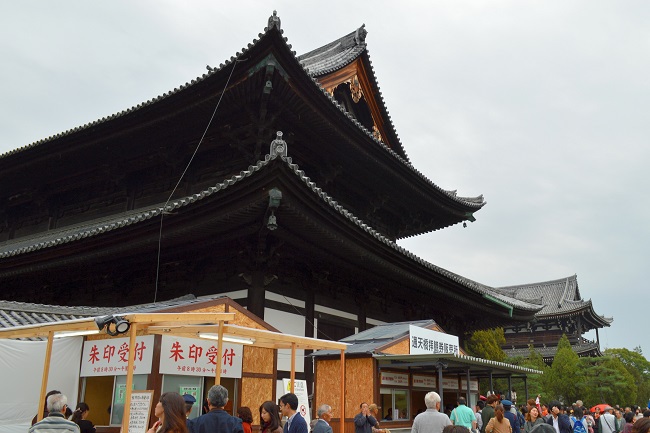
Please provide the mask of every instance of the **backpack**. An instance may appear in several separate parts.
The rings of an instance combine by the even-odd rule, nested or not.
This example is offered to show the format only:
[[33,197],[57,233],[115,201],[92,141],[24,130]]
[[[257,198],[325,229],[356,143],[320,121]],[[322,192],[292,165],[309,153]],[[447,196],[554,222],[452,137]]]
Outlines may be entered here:
[[582,420],[578,420],[574,417],[572,415],[571,420],[573,424],[573,432],[576,433],[587,433],[587,431],[584,426],[582,422]]

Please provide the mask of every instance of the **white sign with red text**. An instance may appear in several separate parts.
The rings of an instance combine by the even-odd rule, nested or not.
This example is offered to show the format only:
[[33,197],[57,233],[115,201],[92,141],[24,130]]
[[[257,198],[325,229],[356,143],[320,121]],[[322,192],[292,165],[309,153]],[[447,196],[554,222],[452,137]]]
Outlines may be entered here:
[[[129,338],[111,338],[113,339],[93,340],[88,340],[84,342],[82,356],[80,377],[98,376],[107,376],[126,375],[128,364]],[[148,336],[136,337],[136,344],[133,351],[134,361],[134,374],[150,374],[152,365],[154,341],[154,336],[150,335]]]
[[[161,345],[160,362],[160,374],[168,374],[198,376],[215,376],[217,361],[217,340],[163,336]],[[220,363],[222,377],[235,378],[242,378],[243,345],[223,342]]]

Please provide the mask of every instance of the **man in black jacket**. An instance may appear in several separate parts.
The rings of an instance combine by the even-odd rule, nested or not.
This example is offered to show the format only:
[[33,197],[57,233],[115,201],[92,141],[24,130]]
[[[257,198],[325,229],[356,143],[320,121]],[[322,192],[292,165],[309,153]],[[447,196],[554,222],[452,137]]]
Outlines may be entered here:
[[189,420],[189,429],[191,433],[243,433],[243,429],[241,419],[231,416],[223,409],[228,401],[228,392],[226,388],[220,385],[214,385],[208,392],[208,398],[209,412],[195,419]]
[[550,408],[551,416],[546,420],[547,424],[552,425],[556,431],[556,433],[572,433],[572,429],[571,422],[568,416],[563,413],[563,406],[557,401],[553,401],[547,406]]

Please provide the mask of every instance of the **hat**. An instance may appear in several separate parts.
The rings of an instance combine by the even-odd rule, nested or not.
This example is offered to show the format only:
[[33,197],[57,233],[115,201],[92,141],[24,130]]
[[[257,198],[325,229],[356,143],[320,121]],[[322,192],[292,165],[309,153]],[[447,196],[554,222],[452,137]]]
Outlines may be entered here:
[[513,403],[511,401],[507,400],[502,400],[501,403],[504,407],[508,407],[508,408],[512,406]]
[[188,404],[194,404],[196,401],[195,397],[189,394],[185,394],[182,396],[185,403]]

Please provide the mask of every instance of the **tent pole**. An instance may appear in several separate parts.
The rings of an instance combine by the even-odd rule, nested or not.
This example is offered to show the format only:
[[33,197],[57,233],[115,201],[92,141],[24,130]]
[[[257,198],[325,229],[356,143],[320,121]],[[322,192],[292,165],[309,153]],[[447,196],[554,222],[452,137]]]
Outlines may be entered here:
[[54,331],[48,332],[48,337],[45,356],[42,378],[42,383],[40,395],[39,402],[37,417],[37,421],[41,421],[43,418],[43,408],[46,403],[45,398],[50,366],[52,348],[53,344],[53,339]]
[[135,356],[137,323],[130,323],[129,339],[129,343],[126,386],[124,407],[122,421],[122,432],[128,432],[128,429],[130,417],[130,406],[133,383],[133,376],[135,360]]

